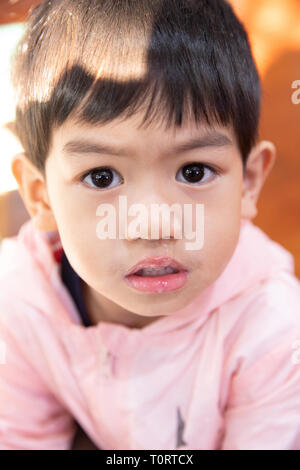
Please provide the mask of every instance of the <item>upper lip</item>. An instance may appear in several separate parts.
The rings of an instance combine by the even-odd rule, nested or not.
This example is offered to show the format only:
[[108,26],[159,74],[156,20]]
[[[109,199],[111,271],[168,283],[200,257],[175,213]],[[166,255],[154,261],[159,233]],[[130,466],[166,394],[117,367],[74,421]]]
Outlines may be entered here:
[[126,274],[126,276],[128,276],[144,268],[171,267],[180,271],[187,271],[187,269],[181,264],[172,258],[164,256],[158,256],[156,257],[149,257],[142,260],[133,266]]

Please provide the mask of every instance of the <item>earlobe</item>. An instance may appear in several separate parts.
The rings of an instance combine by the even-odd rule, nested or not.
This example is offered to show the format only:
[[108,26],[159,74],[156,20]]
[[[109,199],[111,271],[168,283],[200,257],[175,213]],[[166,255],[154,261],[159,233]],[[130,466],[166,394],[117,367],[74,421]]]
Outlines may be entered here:
[[34,217],[33,215],[33,220],[34,226],[38,229],[42,231],[52,231],[57,230],[57,225],[53,215],[52,212],[45,213],[45,211],[41,211],[43,212],[37,213]]
[[243,190],[241,208],[241,218],[253,219],[257,214],[257,202],[262,188],[266,179],[274,165],[276,158],[276,149],[273,143],[268,141],[262,141],[254,147],[250,153],[247,162],[247,166],[243,181]]
[[43,231],[57,230],[56,222],[49,202],[45,179],[41,173],[28,158],[25,153],[21,152],[14,156],[11,163],[11,170],[18,184],[19,191],[25,206],[32,219],[35,227]]

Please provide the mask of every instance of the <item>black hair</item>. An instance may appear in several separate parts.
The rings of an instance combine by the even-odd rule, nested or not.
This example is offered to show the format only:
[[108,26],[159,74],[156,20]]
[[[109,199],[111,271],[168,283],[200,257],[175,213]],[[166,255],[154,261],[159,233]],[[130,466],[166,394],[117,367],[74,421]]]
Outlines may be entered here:
[[145,111],[142,125],[148,125],[161,117],[166,126],[182,126],[185,118],[190,116],[196,122],[232,126],[237,140],[244,167],[251,149],[257,140],[261,97],[260,81],[245,28],[235,14],[229,3],[224,0],[52,0],[43,2],[31,10],[24,35],[20,41],[12,61],[11,78],[15,90],[16,104],[15,132],[30,160],[43,172],[51,141],[51,134],[54,128],[63,124],[69,118],[74,118],[76,123],[103,124],[120,117],[128,117],[141,109]]

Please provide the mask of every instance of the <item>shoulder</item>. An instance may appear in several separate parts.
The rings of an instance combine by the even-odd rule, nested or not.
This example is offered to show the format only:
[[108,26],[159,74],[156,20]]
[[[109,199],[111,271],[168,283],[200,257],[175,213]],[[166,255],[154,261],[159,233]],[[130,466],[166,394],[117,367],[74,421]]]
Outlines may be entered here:
[[30,219],[23,224],[16,236],[4,238],[0,245],[0,292],[8,291],[11,296],[14,293],[16,295],[29,292],[36,292],[41,282],[46,279],[49,279],[57,263],[54,256],[54,249],[56,240],[52,234],[48,232],[41,232],[35,228],[32,220]]
[[226,341],[228,356],[239,362],[242,368],[250,368],[259,360],[280,350],[288,360],[292,353],[292,349],[300,338],[300,281],[293,274],[282,270],[277,276],[263,281],[244,295],[243,301],[239,298],[233,300],[228,308],[235,311],[234,319],[227,330]]
[[270,279],[262,283],[238,319],[227,338],[225,370],[230,378],[230,396],[228,400],[229,405],[233,403],[237,406],[247,406],[251,403],[263,404],[265,400],[270,400],[270,404],[286,406],[290,403],[294,406],[298,406],[300,389],[300,289],[299,280],[290,273],[282,272],[278,278]]
[[300,281],[294,274],[287,271],[282,270],[275,276],[261,282],[256,289],[254,289],[252,298],[246,308],[246,315],[255,322],[266,322],[268,329],[276,331],[277,329],[284,330],[293,326],[300,327]]
[[64,312],[64,305],[61,301],[61,295],[65,295],[69,301],[62,282],[60,272],[60,265],[53,256],[55,252],[44,236],[33,229],[31,222],[26,222],[17,236],[6,238],[2,241],[0,252],[0,323],[8,322],[12,325],[17,322],[19,330],[32,319],[33,325],[40,317],[41,321],[47,318],[55,321],[65,317]]

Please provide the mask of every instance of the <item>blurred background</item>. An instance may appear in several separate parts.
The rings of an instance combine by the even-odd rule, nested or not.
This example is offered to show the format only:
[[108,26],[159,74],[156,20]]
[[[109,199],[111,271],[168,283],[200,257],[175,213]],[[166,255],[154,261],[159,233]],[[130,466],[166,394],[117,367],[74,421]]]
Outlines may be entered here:
[[[258,214],[253,222],[262,228],[270,237],[284,246],[294,255],[296,275],[300,278],[300,146],[300,104],[292,103],[292,94],[296,91],[292,87],[293,82],[300,79],[300,0],[231,0],[233,7],[248,31],[252,48],[262,81],[263,91],[263,104],[259,138],[273,141],[277,148],[277,161],[262,190],[258,206]],[[28,216],[16,193],[17,185],[10,171],[11,157],[22,149],[5,124],[13,120],[15,115],[13,95],[9,79],[9,71],[10,59],[17,42],[22,34],[25,20],[31,7],[39,3],[39,0],[0,0],[0,138],[1,143],[0,166],[0,237],[14,235],[17,228]]]

